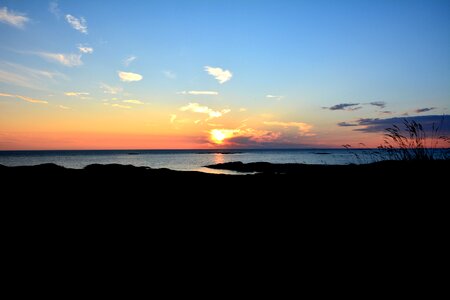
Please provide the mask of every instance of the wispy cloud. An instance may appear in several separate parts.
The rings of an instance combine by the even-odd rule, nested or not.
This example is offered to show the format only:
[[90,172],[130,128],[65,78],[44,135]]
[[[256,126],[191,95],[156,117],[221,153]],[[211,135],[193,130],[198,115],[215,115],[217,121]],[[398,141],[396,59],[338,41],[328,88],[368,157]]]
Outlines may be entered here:
[[90,54],[94,52],[94,49],[93,48],[88,46],[84,46],[81,44],[79,44],[78,47],[79,51],[84,54]]
[[300,122],[290,122],[270,121],[265,121],[264,124],[270,126],[278,126],[286,128],[291,127],[299,128],[298,129],[299,133],[302,135],[310,135],[308,136],[314,135],[311,133],[312,125],[306,123]]
[[339,122],[337,125],[341,127],[350,127],[359,126],[358,124],[346,122]]
[[87,92],[65,92],[64,94],[67,96],[76,97],[89,96],[89,93]]
[[283,97],[284,96],[278,95],[274,95],[268,94],[270,95],[266,95],[266,98],[277,100],[281,100]]
[[228,113],[232,110],[228,109],[224,109],[220,111],[216,111],[206,106],[201,105],[198,103],[189,103],[189,104],[180,108],[181,111],[187,111],[195,113],[207,114],[208,116],[207,120],[220,117],[227,113]]
[[48,101],[37,99],[25,96],[12,94],[2,93],[0,93],[0,97],[2,97],[17,98],[31,103],[42,104],[48,104]]
[[228,81],[232,78],[233,75],[232,74],[229,70],[225,70],[219,67],[215,67],[205,66],[204,68],[207,73],[211,75],[221,84],[222,84]]
[[381,108],[385,108],[386,106],[386,102],[382,101],[376,101],[368,103],[373,106],[376,106]]
[[[282,126],[284,128],[273,130],[263,130],[259,129],[242,127],[234,129],[226,128],[217,128],[209,131],[209,141],[214,144],[222,145],[227,147],[244,148],[285,148],[302,147],[308,145],[308,143],[304,143],[312,138],[313,134],[298,130],[298,126],[290,126],[286,127]],[[282,124],[286,122],[278,122]]]
[[135,100],[131,99],[129,100],[123,100],[122,102],[126,103],[135,104],[145,104],[139,100]]
[[59,5],[57,1],[51,1],[49,4],[49,8],[48,8],[51,14],[52,13],[56,18],[60,19],[62,15],[62,13],[60,9],[59,10]]
[[333,111],[338,110],[343,110],[352,111],[362,108],[357,106],[361,104],[359,103],[340,103],[342,104],[337,104],[333,106],[329,107],[323,107],[324,109],[328,109]]
[[137,57],[133,55],[132,55],[128,56],[128,57],[124,59],[123,64],[123,65],[127,67],[133,62],[137,59]]
[[167,70],[165,70],[162,72],[165,77],[169,79],[176,79],[177,76],[176,75],[173,71]]
[[108,85],[104,83],[101,83],[100,86],[104,93],[109,94],[117,94],[122,92],[123,90],[123,88],[121,87],[116,87]]
[[61,109],[67,110],[72,108],[62,105],[57,106]]
[[403,128],[403,123],[405,120],[410,121],[415,121],[421,124],[426,132],[431,133],[433,124],[436,126],[440,125],[440,134],[446,135],[450,134],[450,116],[446,115],[427,115],[425,116],[416,116],[398,117],[382,119],[378,118],[362,118],[355,121],[351,123],[343,122],[337,124],[340,126],[358,126],[362,128],[353,129],[357,131],[378,133],[381,132],[385,132],[387,128],[391,127],[394,125],[398,126],[399,128]]
[[48,83],[57,83],[57,79],[68,79],[64,74],[57,72],[50,71],[31,68],[21,65],[13,63],[0,61],[0,81],[5,83],[23,87],[35,89],[39,90],[43,90]]
[[82,33],[87,34],[88,32],[87,24],[86,20],[83,17],[77,18],[69,14],[68,13],[65,17],[67,22],[71,25],[72,28]]
[[139,81],[143,79],[143,76],[139,74],[135,73],[128,72],[118,71],[118,75],[121,81],[126,82],[128,82]]
[[183,91],[178,93],[178,94],[189,95],[219,95],[219,93],[215,91],[199,91],[193,90],[195,91]]
[[241,108],[240,107],[239,112],[245,112],[248,110],[245,108]]
[[13,85],[25,87],[35,89],[40,89],[39,86],[31,82],[28,77],[22,76],[22,75],[7,71],[1,70],[0,71],[0,82],[1,82]]
[[413,112],[417,113],[421,113],[430,111],[436,109],[436,107],[428,107],[424,108],[417,109]]
[[170,117],[170,123],[172,123],[173,124],[177,118],[177,115],[175,114],[171,114]]
[[129,109],[133,107],[129,106],[118,104],[113,104],[110,106],[118,108]]
[[29,53],[37,55],[47,60],[52,62],[56,62],[68,67],[70,67],[81,66],[83,63],[81,59],[81,54],[65,54],[59,53],[39,52],[31,52]]
[[1,7],[0,10],[0,22],[18,28],[22,29],[24,28],[26,23],[30,21],[30,20],[25,14],[12,11],[8,11],[8,7]]

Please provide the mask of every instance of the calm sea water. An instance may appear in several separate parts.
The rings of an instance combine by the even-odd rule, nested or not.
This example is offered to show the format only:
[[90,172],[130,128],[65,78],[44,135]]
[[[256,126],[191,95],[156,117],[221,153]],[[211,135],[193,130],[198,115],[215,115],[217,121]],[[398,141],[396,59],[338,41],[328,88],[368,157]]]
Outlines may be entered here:
[[[177,170],[199,171],[213,173],[234,173],[203,168],[207,165],[237,161],[241,161],[245,163],[252,162],[291,163],[322,164],[334,164],[367,163],[373,161],[373,157],[363,150],[353,150],[353,154],[344,149],[300,149],[298,150],[176,150],[105,150],[73,151],[0,151],[0,164],[7,166],[17,166],[34,165],[46,163],[51,163],[70,168],[82,168],[91,164],[128,164],[136,166],[146,166],[154,168],[166,168]],[[359,160],[354,154],[358,152]]]

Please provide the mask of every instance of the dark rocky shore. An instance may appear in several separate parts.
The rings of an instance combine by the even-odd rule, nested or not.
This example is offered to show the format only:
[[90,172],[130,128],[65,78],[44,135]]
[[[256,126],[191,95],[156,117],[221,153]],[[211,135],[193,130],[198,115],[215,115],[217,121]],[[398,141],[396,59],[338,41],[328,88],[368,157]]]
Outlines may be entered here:
[[143,229],[153,232],[166,232],[166,239],[181,232],[187,237],[196,231],[208,232],[208,236],[229,232],[230,228],[241,240],[246,240],[257,232],[262,239],[268,232],[273,236],[289,236],[289,240],[296,239],[307,233],[314,233],[314,239],[322,239],[331,233],[338,241],[343,233],[354,232],[354,242],[361,241],[361,237],[377,235],[383,228],[383,236],[394,242],[405,235],[403,228],[408,228],[410,234],[417,234],[427,227],[444,228],[441,214],[445,212],[450,161],[409,162],[395,161],[386,161],[367,165],[317,165],[256,163],[244,164],[239,162],[208,166],[212,168],[258,173],[250,175],[216,175],[197,172],[186,172],[125,165],[90,165],[83,169],[71,169],[49,164],[35,166],[11,167],[0,166],[0,179],[2,191],[2,206],[4,214],[15,227],[20,226],[25,231],[32,230],[37,224],[39,232],[58,232],[62,236],[67,235],[67,227],[76,232],[81,227],[85,228],[85,234],[95,239],[105,234],[102,228],[119,233],[126,227],[126,234],[141,233],[140,239],[147,236]]
[[202,197],[213,192],[222,195],[236,195],[275,192],[282,196],[290,193],[290,197],[294,197],[299,194],[299,190],[323,192],[332,190],[339,191],[347,190],[351,194],[355,189],[368,188],[375,192],[382,190],[388,191],[388,187],[401,190],[416,189],[420,186],[428,188],[448,183],[450,160],[445,161],[386,161],[361,165],[318,165],[296,164],[247,163],[236,162],[207,166],[208,168],[230,170],[255,174],[248,175],[220,175],[198,172],[176,171],[165,169],[154,169],[147,167],[137,167],[129,165],[90,165],[82,169],[71,169],[51,164],[46,164],[34,166],[8,167],[0,165],[0,176],[5,187],[22,182],[27,187],[36,187],[40,190],[69,189],[74,192],[87,189],[96,190],[102,190],[106,193],[125,192],[133,193],[145,190],[151,191],[164,190],[170,194],[197,194]]

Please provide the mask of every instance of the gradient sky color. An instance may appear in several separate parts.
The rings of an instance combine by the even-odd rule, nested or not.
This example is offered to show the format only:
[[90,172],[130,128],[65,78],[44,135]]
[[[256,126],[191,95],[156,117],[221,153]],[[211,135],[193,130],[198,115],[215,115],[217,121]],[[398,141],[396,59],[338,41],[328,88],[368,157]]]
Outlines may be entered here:
[[197,0],[163,1],[50,1],[0,0],[0,150],[17,149],[168,149],[191,148],[260,148],[339,147],[343,144],[364,143],[369,146],[377,146],[381,142],[382,130],[372,130],[375,126],[405,117],[420,116],[431,120],[449,112],[450,104],[450,1],[441,0],[375,1],[282,1],[246,0],[232,1]]

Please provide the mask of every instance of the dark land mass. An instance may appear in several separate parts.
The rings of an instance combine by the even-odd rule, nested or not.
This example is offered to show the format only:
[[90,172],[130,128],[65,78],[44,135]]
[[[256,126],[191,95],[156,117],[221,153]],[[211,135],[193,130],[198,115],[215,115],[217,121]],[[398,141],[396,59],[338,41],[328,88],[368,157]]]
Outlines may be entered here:
[[234,162],[207,166],[208,168],[253,173],[244,175],[222,175],[164,169],[113,164],[105,165],[94,164],[81,169],[71,169],[52,164],[45,164],[34,166],[8,167],[0,165],[0,174],[2,185],[6,188],[19,185],[16,193],[36,192],[49,194],[63,189],[61,196],[85,192],[89,194],[117,195],[121,194],[134,195],[140,193],[155,195],[160,192],[157,197],[176,197],[213,198],[218,196],[255,198],[272,195],[278,199],[304,199],[322,197],[328,193],[335,198],[339,195],[353,197],[356,191],[364,191],[365,195],[360,196],[399,194],[407,195],[413,191],[415,196],[423,192],[432,193],[439,192],[448,184],[450,160],[438,161],[384,161],[370,164],[352,165],[326,165],[251,163]]
[[450,161],[409,162],[388,161],[365,165],[317,165],[256,163],[244,164],[240,162],[209,166],[213,168],[258,173],[251,175],[215,175],[198,172],[184,172],[126,165],[91,165],[81,169],[71,169],[51,164],[17,167],[0,166],[2,218],[5,233],[13,238],[9,245],[23,245],[18,248],[25,257],[43,245],[57,244],[62,249],[75,247],[78,241],[88,249],[108,239],[111,250],[133,245],[132,249],[158,249],[175,257],[189,252],[193,245],[205,245],[205,249],[226,249],[228,241],[239,254],[241,247],[260,245],[249,256],[255,255],[258,251],[279,248],[284,255],[286,251],[306,251],[313,255],[341,261],[340,253],[365,255],[366,248],[375,251],[376,255],[367,256],[372,260],[382,253],[392,253],[393,246],[410,245],[393,257],[402,257],[416,247],[419,242],[428,247],[446,239],[442,231],[448,219],[447,205]]

